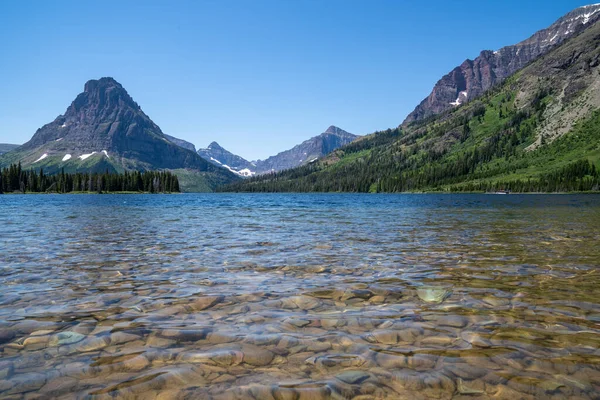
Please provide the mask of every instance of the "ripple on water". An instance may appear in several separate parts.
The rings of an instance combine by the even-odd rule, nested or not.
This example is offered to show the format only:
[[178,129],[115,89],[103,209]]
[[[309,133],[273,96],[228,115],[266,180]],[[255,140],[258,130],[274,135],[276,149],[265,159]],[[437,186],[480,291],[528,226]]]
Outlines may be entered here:
[[428,196],[292,195],[58,196],[4,196],[0,224],[4,227],[0,250],[0,398],[74,396],[99,398],[156,397],[224,399],[288,399],[471,398],[526,399],[595,398],[600,390],[600,283],[598,268],[600,233],[600,199],[589,196]]

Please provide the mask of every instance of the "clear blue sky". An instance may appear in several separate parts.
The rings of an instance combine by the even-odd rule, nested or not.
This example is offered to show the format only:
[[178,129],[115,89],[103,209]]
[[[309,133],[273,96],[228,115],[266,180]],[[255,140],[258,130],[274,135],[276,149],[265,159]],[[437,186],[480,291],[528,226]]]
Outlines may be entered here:
[[0,142],[24,143],[38,128],[63,113],[88,80],[110,75],[120,82],[163,131],[204,147],[213,140],[247,159],[265,158],[324,131],[331,124],[353,133],[362,134],[397,126],[432,87],[439,78],[467,58],[475,58],[483,48],[492,50],[521,41],[576,7],[590,3],[583,1],[514,0],[492,1],[315,0],[113,1],[37,1],[5,0],[0,2]]

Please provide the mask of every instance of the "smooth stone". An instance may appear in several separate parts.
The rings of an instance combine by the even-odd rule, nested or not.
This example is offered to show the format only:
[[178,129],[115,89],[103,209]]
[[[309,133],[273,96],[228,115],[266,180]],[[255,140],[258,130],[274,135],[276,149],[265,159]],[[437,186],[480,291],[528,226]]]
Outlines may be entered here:
[[452,290],[447,289],[442,287],[430,286],[424,286],[417,288],[417,296],[422,300],[426,302],[435,303],[441,303],[452,294]]
[[477,347],[486,348],[490,347],[491,345],[488,341],[483,338],[479,334],[472,332],[461,332],[461,338],[472,345],[473,346]]
[[566,386],[564,383],[558,382],[554,380],[545,380],[547,381],[543,381],[540,385],[540,388],[547,392],[553,392],[557,390],[558,388]]
[[3,344],[9,342],[14,339],[16,335],[14,331],[13,330],[5,329],[0,329],[0,344]]
[[342,301],[346,301],[355,298],[366,300],[367,300],[374,295],[373,294],[370,290],[362,289],[349,289],[344,292],[344,293],[341,298]]
[[293,302],[297,307],[303,310],[311,310],[317,308],[321,303],[321,302],[312,297],[306,296],[295,296],[288,299]]
[[243,353],[239,351],[229,350],[216,350],[211,352],[186,352],[179,355],[177,359],[184,362],[191,363],[209,363],[227,367],[228,366],[232,366],[239,365],[243,360]]
[[39,330],[31,333],[30,336],[45,336],[53,333],[55,331],[53,330]]
[[160,337],[166,338],[172,340],[179,342],[193,342],[205,339],[211,331],[208,329],[183,329],[179,330],[175,329],[167,329],[160,332]]
[[457,363],[452,364],[447,364],[443,367],[449,371],[453,374],[458,378],[470,380],[480,378],[488,372],[484,369],[472,366],[469,364]]
[[395,368],[403,368],[407,366],[407,361],[406,356],[398,353],[394,354],[380,352],[374,357],[378,365],[384,368],[394,369]]
[[11,381],[5,380],[0,380],[0,393],[5,392],[12,388],[14,385]]
[[22,393],[38,390],[46,383],[46,376],[40,373],[28,372],[30,373],[18,374],[14,375],[11,379],[12,388],[8,392],[9,394]]
[[321,290],[316,290],[311,292],[307,292],[306,295],[322,299],[340,299],[344,293],[344,292],[334,289],[325,289]]
[[126,343],[135,341],[140,339],[139,335],[129,333],[120,331],[121,332],[116,332],[111,334],[110,337],[110,341],[111,345],[118,345]]
[[368,341],[372,343],[391,344],[398,344],[398,332],[390,330],[381,330],[379,331],[374,331],[364,337]]
[[398,332],[398,336],[401,342],[413,343],[421,334],[421,333],[418,329],[414,328],[406,328],[408,329],[403,329],[399,331]]
[[407,364],[409,368],[420,371],[432,369],[435,365],[437,360],[437,356],[426,354],[415,354],[407,357]]
[[453,343],[454,339],[450,337],[446,336],[432,336],[424,338],[419,342],[423,345],[445,346],[450,344]]
[[342,373],[337,375],[336,374],[336,378],[341,381],[350,384],[359,384],[368,379],[370,376],[369,374],[363,371],[346,371]]
[[482,394],[486,392],[482,389],[478,389],[469,385],[469,384],[465,383],[462,378],[458,378],[457,381],[457,386],[456,386],[459,393],[468,395],[475,394]]
[[510,305],[510,301],[509,299],[492,296],[487,296],[482,298],[482,301],[491,306],[496,307],[500,307]]
[[438,317],[434,320],[437,325],[444,326],[448,326],[456,328],[462,328],[466,326],[468,322],[466,318],[461,316],[455,315],[446,315]]
[[243,362],[255,366],[265,366],[271,363],[275,355],[270,351],[256,346],[250,345],[243,345],[241,350],[243,354]]
[[210,308],[224,300],[224,296],[203,296],[193,301],[192,303],[188,304],[188,307],[195,311],[201,311]]
[[124,370],[131,371],[140,371],[148,367],[150,364],[149,360],[144,356],[142,355],[138,355],[138,356],[131,358],[127,360],[122,363],[122,367]]
[[12,375],[14,371],[14,367],[11,362],[10,364],[4,364],[0,366],[0,380],[3,379],[5,379]]
[[288,322],[292,325],[298,328],[302,328],[310,324],[311,322],[310,320],[296,319],[288,319],[287,323]]
[[48,393],[58,394],[69,393],[74,393],[74,388],[79,384],[79,380],[71,377],[66,376],[62,376],[48,381],[40,390],[41,392]]
[[77,343],[85,339],[87,337],[79,333],[68,331],[63,331],[65,332],[60,332],[55,335],[51,337],[50,342],[49,341],[50,346],[56,346],[67,345]]
[[385,303],[386,299],[385,296],[377,295],[370,298],[370,302],[376,304],[381,304]]
[[110,344],[110,338],[107,336],[100,337],[89,337],[82,341],[75,344],[75,350],[79,352],[87,352],[99,350],[106,347]]

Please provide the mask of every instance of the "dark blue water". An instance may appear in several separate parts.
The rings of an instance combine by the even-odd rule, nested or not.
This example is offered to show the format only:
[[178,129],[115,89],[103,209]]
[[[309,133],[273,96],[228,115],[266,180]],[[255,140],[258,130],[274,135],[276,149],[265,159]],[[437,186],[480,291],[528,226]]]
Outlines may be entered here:
[[95,397],[293,399],[461,398],[595,398],[600,389],[600,197],[591,195],[503,195],[187,194],[175,195],[0,195],[0,397]]

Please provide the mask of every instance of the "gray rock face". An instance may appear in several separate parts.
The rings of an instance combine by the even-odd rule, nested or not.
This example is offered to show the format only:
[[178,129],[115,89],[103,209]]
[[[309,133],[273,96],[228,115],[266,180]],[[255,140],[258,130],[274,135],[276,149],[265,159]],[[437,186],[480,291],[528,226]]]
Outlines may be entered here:
[[216,165],[224,166],[243,176],[252,176],[256,171],[256,165],[248,161],[243,158],[228,151],[222,147],[217,142],[213,142],[206,148],[197,150],[197,152],[202,158]]
[[522,68],[535,59],[569,38],[580,33],[585,29],[600,19],[600,4],[577,8],[559,19],[549,27],[537,32],[529,38],[515,45],[507,46],[495,51],[483,50],[475,60],[466,60],[437,82],[429,96],[422,101],[405,119],[404,124],[426,118],[457,106],[480,95],[485,91]]
[[218,143],[213,142],[205,149],[199,149],[198,154],[208,161],[216,165],[223,166],[242,176],[249,176],[284,170],[300,166],[313,161],[353,141],[360,136],[347,132],[335,126],[330,126],[324,133],[307,140],[289,150],[280,153],[265,160],[259,160],[254,162],[248,161],[241,157],[233,154],[223,148]]
[[196,152],[196,148],[193,144],[182,139],[177,138],[163,133],[163,134],[168,140],[177,145],[184,148],[194,152]]
[[296,167],[309,163],[357,139],[359,136],[347,132],[335,126],[330,126],[326,131],[319,135],[305,141],[289,150],[280,153],[265,160],[260,160],[256,162],[256,170],[258,174],[279,171]]
[[8,152],[18,147],[20,146],[18,145],[12,144],[8,144],[0,143],[0,155]]
[[81,155],[93,153],[102,154],[105,150],[106,158],[126,169],[136,169],[187,168],[200,171],[214,172],[219,171],[225,175],[231,174],[205,161],[194,152],[172,143],[172,138],[163,134],[161,130],[141,109],[122,86],[112,78],[102,78],[98,80],[90,80],[85,85],[84,92],[78,95],[63,115],[39,129],[30,140],[18,150],[31,154],[25,162],[35,163],[33,159],[44,153],[49,157],[70,154],[69,162],[76,161]]

